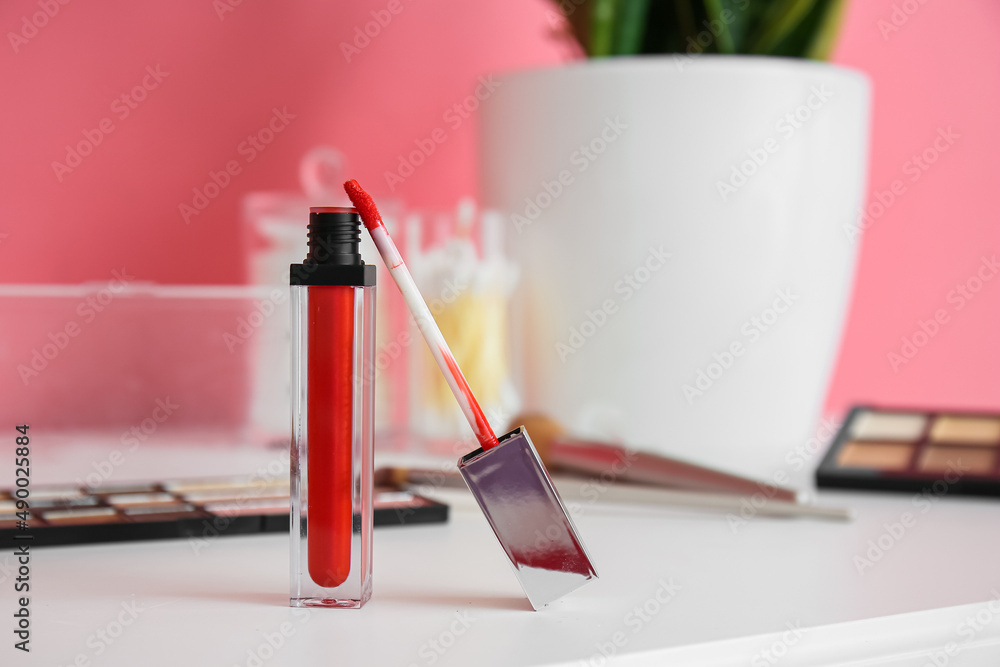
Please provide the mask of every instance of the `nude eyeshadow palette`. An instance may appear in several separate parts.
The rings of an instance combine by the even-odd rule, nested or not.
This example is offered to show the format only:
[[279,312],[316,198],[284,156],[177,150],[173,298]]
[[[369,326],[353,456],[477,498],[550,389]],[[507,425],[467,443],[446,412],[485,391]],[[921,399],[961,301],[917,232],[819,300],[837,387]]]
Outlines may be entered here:
[[920,492],[930,490],[938,494],[1000,496],[1000,414],[991,413],[855,407],[849,414],[816,472],[818,487]]
[[[149,483],[107,484],[91,489],[74,486],[31,486],[28,498],[28,521],[23,525],[14,488],[0,491],[0,545],[6,550],[30,536],[32,546],[43,546],[174,538],[213,538],[219,536],[288,532],[290,523],[288,479],[267,480],[232,477],[176,480]],[[393,487],[375,487],[373,496],[374,526],[406,525],[445,522],[448,517],[448,505]]]

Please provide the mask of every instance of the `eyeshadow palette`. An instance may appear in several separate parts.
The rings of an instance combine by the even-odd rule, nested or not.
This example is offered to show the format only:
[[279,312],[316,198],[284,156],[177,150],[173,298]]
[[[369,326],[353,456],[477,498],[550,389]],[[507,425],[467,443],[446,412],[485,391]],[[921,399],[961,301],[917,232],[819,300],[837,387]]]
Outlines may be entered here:
[[[264,480],[240,477],[178,480],[153,483],[110,484],[92,489],[69,486],[32,487],[28,498],[29,516],[25,529],[19,526],[21,519],[13,489],[0,491],[0,548],[11,549],[24,535],[31,534],[31,546],[43,546],[172,538],[210,539],[220,536],[289,531],[289,483],[287,479]],[[448,505],[392,487],[375,487],[373,501],[375,526],[403,525],[446,522],[448,517]]]
[[1000,496],[1000,414],[943,411],[939,412],[865,407],[856,407],[852,409],[816,472],[817,485],[821,487],[919,492],[929,490],[937,494]]

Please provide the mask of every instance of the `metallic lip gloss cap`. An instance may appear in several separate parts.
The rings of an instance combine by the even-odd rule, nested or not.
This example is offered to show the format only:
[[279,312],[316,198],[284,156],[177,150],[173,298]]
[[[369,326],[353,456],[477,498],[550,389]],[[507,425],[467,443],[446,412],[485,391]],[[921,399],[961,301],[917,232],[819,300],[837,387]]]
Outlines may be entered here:
[[538,609],[575,590],[598,576],[576,528],[561,501],[525,429],[520,427],[499,438],[499,444],[488,450],[479,449],[459,459],[458,467],[508,557],[520,584],[534,609]]

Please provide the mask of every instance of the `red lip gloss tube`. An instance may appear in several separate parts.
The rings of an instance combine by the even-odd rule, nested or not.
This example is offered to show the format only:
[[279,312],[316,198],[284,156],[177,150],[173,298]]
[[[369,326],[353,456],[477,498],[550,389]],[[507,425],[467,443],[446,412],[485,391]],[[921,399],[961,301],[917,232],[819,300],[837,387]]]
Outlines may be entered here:
[[316,207],[310,209],[307,259],[290,267],[292,323],[291,564],[290,605],[296,607],[360,608],[371,596],[373,491],[374,375],[372,364],[375,328],[375,294],[376,266],[363,263],[359,251],[361,218],[354,208]]

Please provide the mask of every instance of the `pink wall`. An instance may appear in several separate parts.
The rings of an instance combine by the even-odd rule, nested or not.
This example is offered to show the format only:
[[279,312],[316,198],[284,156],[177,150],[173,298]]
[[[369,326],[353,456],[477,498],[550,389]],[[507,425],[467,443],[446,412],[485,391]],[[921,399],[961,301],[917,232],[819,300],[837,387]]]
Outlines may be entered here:
[[[875,84],[869,198],[870,224],[863,238],[851,312],[837,369],[828,397],[828,407],[838,412],[850,402],[865,401],[904,405],[1000,408],[1000,273],[978,285],[983,257],[1000,259],[1000,124],[1000,4],[993,0],[953,0],[946,2],[907,0],[854,0],[835,61],[867,71]],[[901,180],[902,193],[879,214],[877,193],[890,189],[895,179]],[[935,142],[940,129],[959,135],[945,151],[935,156]],[[957,288],[968,281],[981,290],[967,300]],[[915,13],[895,13],[900,29],[892,31],[893,8],[905,5]],[[925,151],[934,162],[923,169],[916,162]],[[905,349],[902,338],[915,339],[924,346]],[[935,335],[924,338],[921,323]],[[935,328],[935,313],[945,322]]]
[[[295,189],[300,155],[317,143],[335,144],[351,158],[354,174],[376,193],[389,191],[383,174],[398,167],[398,158],[439,128],[444,143],[392,193],[416,206],[445,206],[476,189],[475,116],[458,124],[445,112],[472,92],[481,74],[560,61],[566,50],[550,40],[543,0],[496,2],[380,0],[346,3],[242,3],[221,16],[208,0],[177,0],[168,3],[70,2],[14,48],[9,37],[40,9],[36,1],[16,0],[0,5],[0,25],[7,36],[0,48],[0,86],[6,101],[0,109],[0,282],[68,282],[109,279],[112,269],[125,267],[141,280],[187,283],[241,283],[245,272],[235,244],[241,194],[251,190]],[[982,260],[1000,249],[995,190],[1000,164],[1000,39],[1000,6],[993,0],[854,0],[835,61],[868,71],[876,84],[871,192],[889,189],[896,178],[905,189],[864,234],[853,307],[828,403],[836,411],[852,401],[1000,407],[1000,354],[994,339],[1000,324],[1000,277],[989,281],[961,308],[951,289],[975,277]],[[215,199],[186,225],[178,208],[231,160],[240,170]],[[911,337],[940,310],[947,319],[908,362],[893,370],[887,354],[903,354],[901,337]],[[55,174],[52,163],[66,161],[66,146],[93,136],[106,117],[113,127],[71,173]],[[959,137],[917,180],[908,160],[933,146],[939,129],[951,127]],[[348,62],[339,45],[372,19],[371,11],[392,19]],[[294,115],[260,154],[241,148],[249,135],[267,127],[275,108]],[[892,21],[893,6],[917,8],[896,31],[883,36],[878,21]],[[145,80],[151,89],[133,110],[114,100]],[[160,80],[148,75],[147,66],[169,73]]]
[[[397,157],[439,127],[447,131],[445,142],[393,193],[415,205],[452,205],[459,196],[476,192],[474,124],[465,121],[454,131],[442,116],[474,90],[478,77],[494,71],[556,61],[559,49],[545,38],[548,30],[541,1],[476,3],[439,0],[368,0],[364,2],[242,2],[220,17],[214,7],[231,0],[184,0],[155,3],[118,1],[67,3],[15,52],[7,36],[0,48],[0,86],[6,102],[0,107],[0,234],[0,282],[67,282],[108,279],[111,270],[124,264],[141,280],[187,283],[241,283],[244,271],[233,236],[238,228],[241,195],[250,190],[298,189],[298,160],[312,146],[322,143],[337,146],[351,159],[356,177],[376,192],[389,191],[382,174],[397,167]],[[241,170],[204,211],[185,222],[178,208],[232,159]],[[65,161],[66,145],[78,143],[106,117],[115,127],[72,172],[58,177],[51,163]],[[241,142],[268,125],[274,107],[295,116],[258,155]],[[20,32],[23,18],[41,11],[36,0],[18,0],[0,4],[0,28]],[[167,73],[133,110],[114,100],[145,80],[147,65]],[[387,25],[348,61],[340,47],[372,20],[372,11]]]

